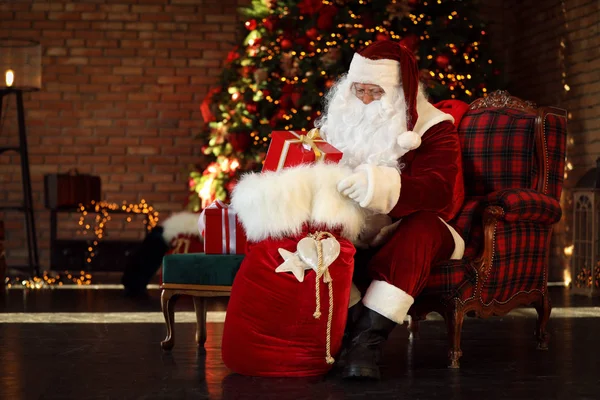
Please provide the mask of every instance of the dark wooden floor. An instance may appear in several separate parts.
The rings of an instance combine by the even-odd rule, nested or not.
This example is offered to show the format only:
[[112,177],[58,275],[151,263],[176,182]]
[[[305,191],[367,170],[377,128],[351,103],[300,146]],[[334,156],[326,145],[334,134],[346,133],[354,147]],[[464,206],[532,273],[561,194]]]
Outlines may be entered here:
[[[15,323],[21,314],[47,316],[47,312],[76,313],[141,312],[156,316],[160,310],[158,291],[154,291],[145,299],[127,299],[117,290],[44,290],[34,291],[10,290],[0,302],[0,399],[279,399],[520,399],[600,399],[600,378],[596,364],[600,355],[600,303],[596,300],[568,296],[565,289],[557,288],[551,291],[556,313],[551,319],[550,330],[553,335],[550,349],[544,352],[536,351],[532,334],[535,322],[533,314],[523,313],[487,320],[468,319],[464,326],[462,367],[459,371],[446,369],[446,336],[443,321],[435,320],[424,322],[420,341],[410,342],[405,326],[397,328],[386,345],[382,382],[364,383],[342,381],[336,373],[317,379],[263,379],[238,376],[227,370],[220,358],[221,323],[209,323],[206,351],[198,351],[193,342],[194,328],[193,323],[181,323],[176,326],[177,340],[173,353],[163,353],[158,345],[166,330],[159,320],[148,323]],[[211,308],[223,311],[224,302],[216,302]],[[191,302],[182,302],[180,309],[191,310]]]

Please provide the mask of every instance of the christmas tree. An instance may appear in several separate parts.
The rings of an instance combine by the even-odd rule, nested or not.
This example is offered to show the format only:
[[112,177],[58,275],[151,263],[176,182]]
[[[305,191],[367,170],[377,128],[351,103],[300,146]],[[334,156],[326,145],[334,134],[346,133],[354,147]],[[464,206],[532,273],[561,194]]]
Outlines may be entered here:
[[499,73],[486,52],[486,27],[479,19],[475,1],[462,0],[356,0],[345,1],[309,0],[253,0],[251,5],[240,10],[244,17],[241,44],[230,52],[218,86],[211,90],[200,107],[205,125],[199,135],[203,156],[190,175],[190,208],[197,211],[216,199],[226,200],[240,174],[249,171],[259,171],[269,144],[270,133],[275,130],[310,130],[322,107],[322,96],[341,74],[346,72],[355,51],[374,41],[389,39],[398,41],[413,50],[419,62],[422,80],[432,101],[454,98],[469,102],[486,94]]

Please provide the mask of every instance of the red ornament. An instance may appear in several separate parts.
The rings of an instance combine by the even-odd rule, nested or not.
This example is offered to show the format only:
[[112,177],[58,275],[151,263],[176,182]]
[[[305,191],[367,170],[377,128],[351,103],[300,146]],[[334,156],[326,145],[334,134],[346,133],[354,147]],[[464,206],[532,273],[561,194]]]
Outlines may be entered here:
[[419,4],[419,0],[408,0],[408,5],[412,7],[414,7]]
[[249,148],[251,141],[250,132],[230,132],[227,137],[228,141],[236,152],[245,152]]
[[282,108],[281,107],[275,115],[274,115],[270,121],[270,126],[274,128],[277,124],[279,121],[283,119],[284,115],[286,115],[286,111]]
[[281,48],[284,50],[288,50],[292,48],[292,41],[288,39],[283,39],[281,42]]
[[316,13],[323,7],[322,0],[303,0],[297,4],[298,9],[302,15],[303,14],[312,15]]
[[316,40],[319,34],[319,31],[314,27],[313,27],[308,30],[307,29],[306,35],[309,39],[314,40]]
[[334,80],[333,80],[330,79],[325,82],[325,86],[327,89],[331,88],[334,84]]
[[252,31],[256,29],[257,28],[257,24],[256,20],[252,19],[245,22],[245,24],[246,29],[247,29],[250,31]]
[[414,52],[416,49],[420,40],[418,36],[414,34],[412,34],[405,36],[400,42],[400,44],[405,46],[406,47],[410,50]]
[[210,90],[203,100],[200,106],[200,109],[204,122],[207,123],[216,121],[216,117],[214,113],[212,108],[213,102],[213,97],[217,94],[221,92],[221,87],[215,87]]
[[275,15],[271,15],[270,16],[264,19],[263,20],[263,24],[265,28],[266,28],[268,32],[273,32],[275,29],[277,25],[278,19]]
[[239,48],[236,46],[234,49],[229,52],[226,61],[226,63],[230,63],[240,58],[238,51]]
[[436,63],[439,68],[443,69],[447,68],[450,62],[450,60],[448,56],[444,54],[441,54],[436,57]]
[[248,102],[246,105],[246,110],[251,114],[256,114],[258,110],[258,104],[255,102]]
[[247,77],[251,76],[254,72],[256,69],[256,67],[254,66],[245,66],[243,67],[242,68],[242,76]]
[[337,7],[330,5],[326,5],[320,10],[318,19],[317,20],[317,28],[323,30],[330,30],[333,26],[334,21],[334,17],[337,15],[338,11]]
[[295,43],[300,46],[304,48],[306,48],[308,45],[308,41],[309,39],[305,37],[298,37],[300,38],[296,38]]
[[381,41],[388,40],[389,38],[389,36],[387,34],[383,33],[380,32],[379,34],[378,32],[375,38],[376,41]]

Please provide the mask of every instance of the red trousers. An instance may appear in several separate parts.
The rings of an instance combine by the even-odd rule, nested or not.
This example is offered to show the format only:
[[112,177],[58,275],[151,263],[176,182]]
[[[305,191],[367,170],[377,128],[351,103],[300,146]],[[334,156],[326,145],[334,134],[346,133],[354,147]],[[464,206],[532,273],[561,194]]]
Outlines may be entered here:
[[355,267],[354,282],[363,294],[371,280],[384,281],[402,290],[412,297],[416,297],[425,287],[432,266],[442,261],[450,259],[455,247],[454,239],[447,226],[433,213],[422,211],[404,217],[391,238],[380,248],[358,251],[355,257]]

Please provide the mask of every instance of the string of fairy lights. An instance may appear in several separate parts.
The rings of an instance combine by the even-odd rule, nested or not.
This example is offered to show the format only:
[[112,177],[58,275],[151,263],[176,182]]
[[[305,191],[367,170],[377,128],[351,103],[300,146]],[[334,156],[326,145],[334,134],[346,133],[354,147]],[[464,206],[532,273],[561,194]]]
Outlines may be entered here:
[[[574,247],[570,233],[571,231],[570,226],[572,223],[569,218],[573,200],[568,190],[563,190],[561,197],[561,206],[564,212],[565,217],[562,222],[564,231],[563,238],[563,251],[564,255],[563,270],[563,278],[566,286],[569,286],[573,279],[571,271],[571,259],[573,255]],[[567,58],[567,40],[569,29],[566,1],[561,0],[561,13],[563,20],[563,26],[562,33],[560,37],[558,52],[559,56],[559,65],[561,73],[561,84],[562,90],[561,101],[565,104],[568,100],[568,95],[571,89],[568,83],[566,56]],[[569,157],[569,149],[574,143],[574,137],[567,135],[567,146],[565,154],[565,160],[564,181],[567,182],[570,173],[573,169],[573,165]],[[587,272],[581,271],[576,277],[576,284],[587,284]],[[572,113],[568,112],[567,116],[568,120],[572,120]],[[588,278],[591,280],[591,271]]]
[[[87,206],[80,204],[78,208],[80,214],[78,225],[83,229],[77,233],[86,236],[91,230],[95,237],[89,244],[85,261],[86,270],[90,265],[96,255],[96,249],[100,241],[104,238],[108,223],[112,220],[112,213],[121,213],[145,216],[143,223],[148,232],[157,225],[159,220],[159,213],[143,199],[138,203],[129,203],[123,200],[122,204],[104,201],[97,202],[93,201]],[[88,285],[92,284],[92,274],[88,271],[82,270],[77,272],[63,271],[65,272],[46,271],[40,276],[35,276],[30,278],[14,277],[6,277],[4,283],[7,288],[20,288],[35,289],[50,288],[67,284]],[[94,223],[90,223],[86,220],[91,214],[95,214]],[[126,222],[131,223],[133,219],[127,215]]]

